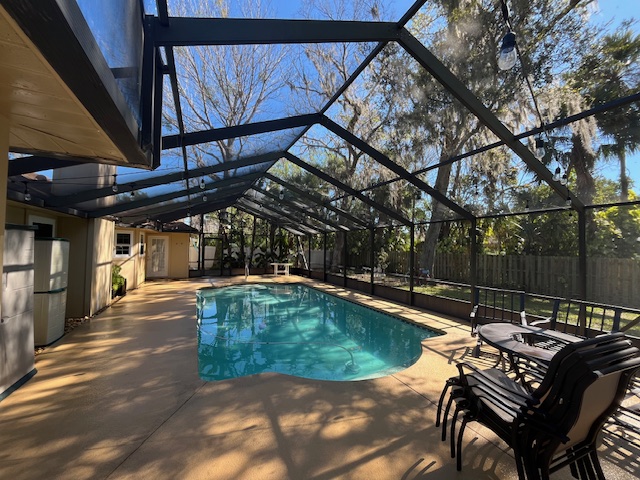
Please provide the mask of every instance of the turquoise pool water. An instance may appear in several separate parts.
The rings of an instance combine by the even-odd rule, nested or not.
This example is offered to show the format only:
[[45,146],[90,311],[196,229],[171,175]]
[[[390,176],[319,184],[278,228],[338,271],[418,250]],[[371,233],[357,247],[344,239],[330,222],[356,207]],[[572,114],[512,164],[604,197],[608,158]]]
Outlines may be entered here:
[[378,311],[350,302],[303,285],[293,284],[252,284],[200,290],[197,294],[198,360],[199,375],[204,380],[211,381],[233,378],[265,372],[274,372],[314,379],[341,381],[361,380],[383,376],[402,370],[416,362],[421,353],[421,341],[426,338],[436,336],[438,332],[419,327]]

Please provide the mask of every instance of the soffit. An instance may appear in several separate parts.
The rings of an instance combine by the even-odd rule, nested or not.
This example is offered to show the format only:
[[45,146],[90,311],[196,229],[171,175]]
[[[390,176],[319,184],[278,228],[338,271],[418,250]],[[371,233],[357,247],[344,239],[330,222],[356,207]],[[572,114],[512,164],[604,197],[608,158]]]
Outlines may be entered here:
[[10,150],[31,153],[45,152],[51,154],[78,157],[89,157],[95,160],[124,164],[129,163],[106,133],[102,130],[75,95],[69,89],[5,10],[0,6],[0,112],[8,116],[10,132],[9,145]]

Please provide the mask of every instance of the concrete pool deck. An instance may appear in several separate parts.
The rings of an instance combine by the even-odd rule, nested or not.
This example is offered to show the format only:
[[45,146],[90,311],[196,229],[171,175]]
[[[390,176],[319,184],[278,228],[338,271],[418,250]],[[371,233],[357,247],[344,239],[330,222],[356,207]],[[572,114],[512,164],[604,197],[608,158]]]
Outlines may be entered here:
[[[397,374],[373,380],[343,383],[310,380],[275,374],[263,374],[217,382],[202,382],[197,373],[195,291],[206,286],[245,282],[243,277],[200,279],[189,281],[148,282],[75,330],[36,357],[38,374],[0,403],[0,479],[62,478],[67,479],[368,479],[516,479],[514,462],[507,447],[488,431],[471,423],[465,432],[463,470],[458,473],[449,454],[449,444],[440,441],[440,430],[434,427],[435,407],[445,379],[456,374],[455,363],[463,358],[490,367],[488,359],[470,359],[468,351],[473,344],[467,323],[299,277],[249,277],[249,281],[289,282],[300,281],[444,331],[446,335],[425,340],[423,355],[415,365]],[[599,455],[608,479],[637,478],[640,470],[639,449],[606,433]],[[551,476],[558,479],[571,478],[567,468]]]

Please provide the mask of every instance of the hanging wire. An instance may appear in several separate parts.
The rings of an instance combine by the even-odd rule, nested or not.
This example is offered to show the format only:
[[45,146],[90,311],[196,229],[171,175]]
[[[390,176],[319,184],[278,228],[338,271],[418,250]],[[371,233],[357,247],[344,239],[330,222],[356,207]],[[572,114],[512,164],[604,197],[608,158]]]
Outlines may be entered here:
[[[531,96],[536,114],[540,124],[541,131],[540,135],[536,140],[536,150],[541,147],[544,148],[544,145],[540,145],[538,141],[539,140],[543,142],[542,137],[544,136],[546,140],[546,145],[550,145],[551,143],[546,127],[545,122],[538,103],[530,78],[526,63],[523,56],[518,43],[516,41],[515,46],[516,50],[521,66],[524,79]],[[513,30],[506,0],[501,0],[502,14],[506,24],[510,30]],[[562,185],[566,185],[567,181],[567,173],[561,174],[559,166],[556,169],[553,180],[560,181]],[[553,156],[558,164],[560,163],[555,155]],[[537,151],[535,157],[539,157]]]

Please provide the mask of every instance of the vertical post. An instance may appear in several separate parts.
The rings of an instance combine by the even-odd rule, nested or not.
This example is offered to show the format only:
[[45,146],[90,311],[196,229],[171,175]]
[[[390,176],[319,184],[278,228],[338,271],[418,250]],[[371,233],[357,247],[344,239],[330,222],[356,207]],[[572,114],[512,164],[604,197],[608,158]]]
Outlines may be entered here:
[[[577,211],[578,217],[578,245],[579,249],[578,270],[578,290],[579,300],[586,300],[587,293],[587,256],[586,233],[586,212],[584,208]],[[586,307],[585,303],[580,303],[579,318],[579,334],[586,337]]]
[[414,297],[414,262],[415,264],[414,258],[415,236],[415,224],[412,222],[410,226],[410,237],[409,276],[410,305],[412,306],[415,304]]
[[471,220],[470,233],[470,240],[471,244],[470,255],[470,276],[471,298],[471,303],[472,307],[476,302],[477,294],[476,289],[477,291],[477,220],[475,217]]
[[347,254],[348,248],[347,243],[348,239],[346,230],[342,232],[343,236],[343,287],[347,286]]
[[308,237],[308,277],[311,277],[311,254],[312,250],[311,246],[312,240],[312,234],[309,234]]
[[375,258],[375,229],[372,225],[370,228],[370,263],[371,267],[370,276],[370,293],[374,295],[374,280]]
[[204,235],[204,214],[200,214],[200,226],[199,239],[198,262],[198,270],[204,275],[205,254]]
[[[5,231],[7,199],[8,159],[9,137],[9,120],[4,115],[0,115],[0,199],[2,199],[2,206],[0,209],[0,267],[3,267],[4,263],[3,255],[4,251]],[[0,304],[1,306],[2,294],[4,288],[0,288]],[[0,306],[0,316],[3,313]]]
[[224,275],[223,274],[224,264],[224,230],[220,238],[220,276]]
[[327,271],[326,267],[327,259],[327,232],[326,229],[323,233],[323,281],[326,282],[327,280]]

